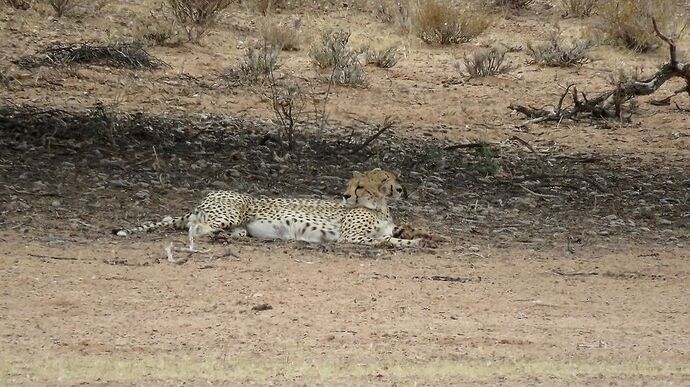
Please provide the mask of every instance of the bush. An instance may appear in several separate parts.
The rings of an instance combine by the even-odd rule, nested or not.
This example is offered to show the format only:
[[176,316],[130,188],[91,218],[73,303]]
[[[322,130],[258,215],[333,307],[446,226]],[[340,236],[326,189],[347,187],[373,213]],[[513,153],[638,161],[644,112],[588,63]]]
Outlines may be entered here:
[[408,33],[412,28],[412,14],[410,5],[408,1],[380,0],[377,5],[376,12],[379,19],[386,23],[396,25],[403,32]]
[[561,0],[561,5],[565,11],[565,14],[569,16],[586,17],[591,16],[594,10],[598,0]]
[[2,3],[6,4],[15,9],[24,10],[28,10],[31,6],[31,4],[26,0],[3,0],[4,1]]
[[65,12],[73,8],[75,4],[72,0],[48,0],[48,4],[52,7],[55,13],[56,17],[62,17]]
[[332,68],[331,82],[336,84],[352,86],[360,86],[366,83],[362,66],[358,58],[358,53],[348,48],[350,33],[341,31],[329,31],[322,35],[321,44],[310,49],[310,55],[317,66],[323,69]]
[[519,9],[526,8],[534,2],[534,0],[494,0],[494,5],[502,7],[512,8],[515,9]]
[[242,83],[247,84],[254,84],[260,82],[264,76],[271,75],[273,71],[278,68],[278,61],[280,50],[278,47],[270,46],[265,46],[260,49],[251,48],[247,49],[245,57],[239,68],[239,78]]
[[292,26],[281,23],[268,23],[263,26],[261,33],[264,41],[273,46],[278,47],[282,50],[289,51],[298,51],[300,48],[301,39],[299,31],[299,23],[297,20]]
[[215,23],[219,15],[223,11],[236,0],[166,0],[171,9],[173,14],[187,34],[189,41],[198,43],[200,40]]
[[278,7],[284,6],[285,0],[254,0],[254,5],[261,14],[265,16],[272,11]]
[[563,41],[558,33],[553,33],[549,41],[541,44],[535,45],[531,43],[527,43],[527,53],[532,57],[533,63],[536,63],[554,67],[568,67],[585,63],[589,60],[587,52],[591,45],[590,41],[577,41],[574,39],[567,43]]
[[602,18],[602,23],[600,27],[610,41],[621,45],[637,52],[645,52],[657,48],[662,42],[655,34],[652,24],[652,18],[656,19],[661,30],[668,34],[676,37],[681,34],[687,23],[687,15],[685,11],[685,0],[608,0],[600,4],[598,8]]
[[[512,66],[503,63],[505,56],[505,52],[496,48],[490,48],[476,51],[469,57],[465,56],[464,59],[465,67],[471,78],[480,77],[505,73],[511,70]],[[459,72],[459,66],[456,65],[456,68]]]
[[394,46],[384,49],[379,50],[373,49],[368,49],[366,52],[366,62],[373,64],[381,68],[392,68],[397,64],[398,60],[398,47]]
[[145,42],[155,45],[173,47],[183,44],[184,40],[177,22],[174,18],[167,14],[163,6],[150,11],[150,16],[139,20],[135,25],[133,34],[136,41]]
[[490,24],[490,17],[485,11],[478,9],[467,9],[460,11],[448,0],[430,0],[419,2],[415,17],[415,26],[418,36],[425,42],[429,44],[438,44],[443,45],[456,44],[469,41],[484,31]]

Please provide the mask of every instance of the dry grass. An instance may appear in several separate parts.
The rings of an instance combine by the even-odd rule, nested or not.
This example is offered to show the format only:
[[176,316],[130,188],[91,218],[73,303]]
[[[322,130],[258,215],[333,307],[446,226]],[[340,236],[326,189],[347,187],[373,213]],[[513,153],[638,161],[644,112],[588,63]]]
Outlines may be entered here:
[[366,52],[366,60],[367,64],[373,64],[378,67],[383,68],[390,68],[394,67],[397,63],[399,59],[399,52],[397,46],[393,46],[383,49],[368,49]]
[[527,54],[531,56],[532,62],[547,66],[558,67],[569,67],[586,63],[589,59],[587,52],[591,46],[590,41],[585,41],[573,39],[567,41],[561,37],[560,33],[556,32],[550,36],[550,41],[538,44],[527,43]]
[[491,18],[487,12],[480,8],[472,8],[460,9],[447,0],[418,1],[414,21],[415,28],[418,35],[423,41],[429,44],[434,44],[447,45],[467,42],[474,38],[487,29],[491,22]]
[[166,0],[171,9],[173,14],[187,34],[189,41],[198,43],[207,32],[215,23],[219,15],[230,5],[236,0]]
[[[142,383],[148,379],[153,384],[167,384],[161,381],[177,382],[181,380],[194,381],[190,384],[213,384],[222,381],[235,381],[239,384],[273,384],[277,381],[298,379],[306,385],[332,385],[344,380],[359,385],[370,384],[371,377],[385,370],[386,380],[405,385],[417,381],[422,384],[440,380],[471,381],[480,385],[499,378],[515,382],[543,378],[565,381],[608,378],[614,380],[622,378],[628,379],[635,375],[649,379],[688,372],[687,364],[655,364],[648,361],[636,359],[621,361],[604,356],[581,359],[565,360],[527,356],[520,352],[499,351],[494,355],[472,356],[462,362],[441,359],[422,363],[395,355],[369,362],[360,354],[348,349],[347,354],[358,361],[344,361],[331,351],[316,359],[298,349],[288,362],[277,359],[263,359],[245,354],[230,356],[223,352],[192,355],[185,353],[166,353],[131,355],[120,353],[91,354],[75,353],[62,354],[44,353],[30,355],[18,354],[0,354],[0,385],[17,385],[28,381],[34,385],[58,381],[64,385],[87,384],[103,380],[118,384]],[[576,374],[584,379],[573,379]]]
[[271,22],[265,23],[261,29],[261,34],[265,42],[273,46],[278,47],[282,50],[289,51],[297,51],[300,49],[301,41],[300,28],[299,21],[295,21],[294,23],[290,24]]
[[657,48],[662,42],[656,35],[652,26],[652,18],[656,19],[662,31],[677,38],[683,32],[687,24],[687,13],[685,9],[685,0],[610,0],[599,4],[598,9],[602,19],[600,27],[611,42],[638,52],[645,52]]
[[[489,49],[481,49],[473,52],[471,56],[465,56],[464,59],[465,67],[468,73],[471,78],[481,77],[505,73],[511,70],[512,66],[504,63],[505,55],[505,51],[495,48],[491,48]],[[456,65],[456,69],[460,71],[459,65]]]
[[583,17],[587,17],[592,15],[599,0],[560,0],[561,6],[564,10],[566,15],[570,16]]
[[494,0],[493,3],[496,6],[510,8],[515,9],[519,9],[526,8],[534,3],[534,0]]
[[154,45],[173,47],[182,45],[184,42],[184,35],[174,17],[168,14],[163,6],[150,10],[149,15],[136,21],[133,30],[134,40]]

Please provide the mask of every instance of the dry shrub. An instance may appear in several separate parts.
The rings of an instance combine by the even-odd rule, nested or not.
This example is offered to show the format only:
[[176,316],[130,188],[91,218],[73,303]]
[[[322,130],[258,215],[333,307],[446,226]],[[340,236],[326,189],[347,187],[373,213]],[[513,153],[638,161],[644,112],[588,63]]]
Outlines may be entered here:
[[15,9],[22,10],[28,10],[31,6],[30,2],[26,0],[3,0],[1,3],[6,4]]
[[516,9],[521,9],[526,8],[531,5],[535,1],[533,0],[494,0],[493,3],[496,6],[509,8]]
[[554,67],[568,67],[585,63],[589,60],[587,53],[592,44],[588,41],[572,39],[568,42],[563,39],[557,31],[550,36],[549,41],[544,43],[535,45],[530,42],[527,43],[527,52],[532,58],[533,63],[536,63]]
[[621,45],[637,52],[645,52],[657,48],[662,42],[655,33],[652,24],[652,18],[656,19],[661,30],[670,35],[677,37],[682,33],[687,24],[687,14],[685,10],[685,0],[608,0],[599,4],[598,9],[602,19],[600,27],[610,41]]
[[276,9],[284,6],[286,1],[284,0],[254,0],[254,6],[261,14],[265,16],[271,12]]
[[425,42],[429,44],[438,44],[443,45],[456,44],[469,41],[484,31],[491,24],[490,16],[483,10],[479,8],[460,10],[456,7],[448,0],[430,0],[418,2],[414,21],[416,30],[419,37]]
[[337,84],[349,86],[361,86],[366,84],[363,67],[359,60],[357,52],[348,48],[348,44],[350,36],[350,32],[338,31],[330,31],[323,34],[320,45],[314,46],[310,51],[310,55],[317,66],[323,69],[332,68],[331,82]]
[[376,7],[376,12],[377,18],[386,23],[396,25],[402,32],[406,33],[410,32],[412,28],[412,11],[409,0],[407,1],[383,0],[378,0]]
[[62,17],[65,12],[71,10],[75,5],[74,1],[70,0],[48,0],[47,3],[51,6],[55,13],[55,17]]
[[133,33],[135,40],[149,44],[161,46],[174,47],[184,44],[184,33],[182,33],[175,18],[167,13],[165,7],[161,5],[160,7],[151,10],[148,17],[137,20]]
[[278,62],[280,51],[280,47],[268,46],[267,45],[259,49],[251,48],[247,49],[245,57],[239,68],[239,73],[240,81],[245,84],[254,84],[258,83],[267,76],[272,74],[274,70],[278,68]]
[[171,9],[173,14],[186,33],[189,41],[198,43],[200,40],[215,23],[221,12],[231,5],[236,0],[166,0]]
[[566,16],[586,17],[591,16],[594,11],[597,4],[599,0],[561,0],[561,5],[565,12]]
[[[464,56],[465,67],[468,73],[471,78],[495,75],[505,73],[511,70],[512,66],[503,63],[505,58],[505,51],[495,48],[474,51],[470,57]],[[456,69],[460,71],[459,65],[456,64]]]
[[300,50],[301,38],[299,27],[300,23],[298,20],[291,24],[279,23],[267,23],[262,27],[261,32],[264,41],[273,46],[278,47],[282,50],[289,51],[296,51]]
[[367,49],[366,54],[366,62],[369,64],[373,64],[381,68],[390,68],[394,67],[397,63],[399,59],[398,53],[399,54],[397,46],[392,46],[387,48],[378,50],[374,49]]

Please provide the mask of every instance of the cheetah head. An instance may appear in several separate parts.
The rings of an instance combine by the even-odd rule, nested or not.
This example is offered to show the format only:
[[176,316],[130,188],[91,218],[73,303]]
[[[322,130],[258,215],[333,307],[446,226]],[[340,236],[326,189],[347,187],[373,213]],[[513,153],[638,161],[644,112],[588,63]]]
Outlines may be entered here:
[[386,197],[379,189],[379,186],[372,181],[365,179],[360,179],[353,190],[353,195],[346,200],[351,207],[362,207],[374,210],[382,210],[387,208]]
[[[353,178],[348,181],[346,189],[343,194],[346,204],[350,206],[361,206],[371,208],[357,201],[369,201],[372,203],[378,203],[382,200],[390,199],[396,200],[402,197],[406,197],[407,193],[403,186],[399,183],[395,174],[378,168],[364,173],[357,172],[353,172]],[[367,199],[361,199],[362,195],[366,195]],[[360,191],[365,187],[367,191]],[[378,193],[375,198],[373,193]]]

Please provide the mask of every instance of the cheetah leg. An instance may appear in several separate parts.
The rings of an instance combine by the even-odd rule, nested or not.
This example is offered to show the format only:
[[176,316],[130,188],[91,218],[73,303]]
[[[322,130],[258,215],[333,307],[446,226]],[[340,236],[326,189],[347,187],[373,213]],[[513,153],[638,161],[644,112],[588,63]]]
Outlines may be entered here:
[[395,227],[392,234],[393,236],[398,238],[407,240],[412,239],[419,239],[419,238],[433,241],[438,242],[449,242],[451,239],[445,236],[420,229],[415,228],[405,222],[404,224]]

